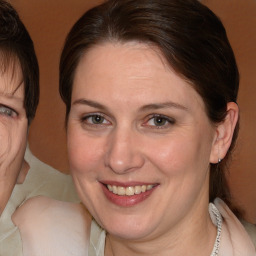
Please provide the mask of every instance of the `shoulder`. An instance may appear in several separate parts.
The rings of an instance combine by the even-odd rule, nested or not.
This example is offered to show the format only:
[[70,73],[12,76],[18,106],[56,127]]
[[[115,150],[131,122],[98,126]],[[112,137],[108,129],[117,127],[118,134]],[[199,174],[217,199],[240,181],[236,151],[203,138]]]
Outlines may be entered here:
[[250,236],[253,242],[255,247],[256,247],[256,226],[253,224],[247,222],[243,220],[241,220],[241,222],[246,230]]
[[221,214],[223,219],[222,231],[221,238],[221,245],[219,253],[224,256],[228,255],[241,256],[255,256],[256,251],[252,241],[245,229],[241,223],[232,212],[224,202],[220,199],[217,199],[213,202]]
[[41,195],[53,198],[57,200],[60,200],[74,202],[80,202],[75,189],[71,176],[63,173],[43,162],[33,155],[31,151],[27,147],[26,151],[25,158],[30,167],[30,168],[24,183],[19,186],[20,190],[22,189],[24,191],[26,198]]
[[15,211],[12,217],[13,221],[18,224],[23,225],[28,222],[29,224],[33,221],[37,221],[38,219],[53,223],[57,218],[59,222],[63,217],[63,219],[72,217],[76,217],[76,220],[70,220],[73,221],[81,221],[85,223],[89,221],[91,218],[87,210],[80,204],[56,200],[45,196],[35,196],[37,197],[30,198]]
[[[37,253],[42,253],[39,255],[47,255],[48,252],[55,253],[52,255],[84,255],[88,247],[90,233],[91,217],[85,208],[80,204],[59,201],[47,197],[39,196],[30,199],[16,210],[12,217],[14,224],[19,228],[23,243],[24,255],[38,255]],[[43,251],[46,254],[42,254]]]

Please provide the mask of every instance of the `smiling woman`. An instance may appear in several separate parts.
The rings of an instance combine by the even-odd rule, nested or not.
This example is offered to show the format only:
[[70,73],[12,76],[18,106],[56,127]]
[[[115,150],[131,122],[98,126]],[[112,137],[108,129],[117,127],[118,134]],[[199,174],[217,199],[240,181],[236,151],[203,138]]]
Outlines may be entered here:
[[[1,142],[0,153],[0,167],[1,171],[0,184],[1,182],[0,191],[0,215],[2,214],[13,188],[19,174],[24,177],[25,173],[19,171],[23,161],[27,138],[28,121],[24,105],[24,83],[22,82],[22,72],[17,60],[12,60],[15,62],[9,65],[0,77],[0,138]],[[23,168],[22,171],[27,172]]]
[[29,35],[23,24],[20,20],[15,10],[9,4],[4,1],[0,0],[0,255],[5,255],[13,252],[18,254],[14,247],[12,252],[8,245],[12,244],[13,240],[16,244],[18,249],[21,244],[21,242],[13,224],[11,221],[11,214],[15,209],[14,205],[8,204],[13,190],[16,184],[22,184],[27,174],[29,167],[26,161],[24,161],[24,157],[27,141],[28,126],[33,118],[37,107],[39,95],[38,69],[37,60],[34,51],[33,44]]
[[[67,37],[60,61],[60,93],[66,105],[66,115],[69,161],[73,179],[82,202],[89,212],[84,211],[84,215],[81,219],[82,207],[74,209],[71,216],[64,211],[69,206],[61,207],[57,202],[41,199],[39,212],[51,208],[40,215],[41,226],[52,221],[52,212],[59,209],[62,220],[72,219],[74,226],[70,229],[65,226],[57,224],[48,229],[33,230],[33,223],[17,221],[23,236],[24,250],[25,255],[38,255],[46,249],[66,255],[66,247],[72,248],[74,239],[80,240],[73,249],[77,255],[150,255],[255,256],[255,249],[247,233],[239,221],[229,208],[235,210],[225,178],[226,166],[237,136],[239,110],[236,102],[239,82],[239,77],[235,59],[223,26],[219,19],[207,8],[195,0],[110,0],[105,3],[88,11],[76,23]],[[28,205],[24,205],[19,214],[24,217],[28,208],[31,214],[37,215],[38,201],[30,201]],[[57,246],[47,238],[47,234],[55,234],[59,240]],[[65,241],[65,248],[61,250],[59,245]],[[34,243],[44,233],[40,243]],[[69,243],[67,237],[73,237]]]
[[33,43],[28,33],[23,24],[20,20],[16,12],[9,4],[4,1],[0,1],[0,139],[1,143],[0,152],[0,216],[1,216],[17,180],[22,183],[26,175],[27,169],[25,162],[22,167],[27,140],[27,135],[28,127],[35,114],[39,96],[38,67],[37,60],[34,52]]
[[12,221],[12,215],[19,206],[25,202],[28,198],[38,195],[52,196],[57,199],[73,201],[77,201],[70,178],[63,174],[55,172],[45,165],[39,162],[30,152],[28,147],[26,151],[28,129],[30,124],[35,115],[39,97],[39,70],[32,40],[17,13],[10,4],[3,0],[0,0],[0,255],[17,256],[23,255],[22,250],[22,243],[19,231]]
[[[202,99],[190,85],[167,67],[167,63],[159,56],[157,50],[142,43],[134,42],[119,44],[107,43],[93,48],[81,59],[74,78],[71,103],[82,97],[105,106],[101,108],[85,104],[71,104],[68,122],[68,148],[72,172],[80,197],[99,224],[122,238],[135,239],[159,237],[163,229],[170,229],[180,222],[185,224],[186,214],[193,209],[194,218],[201,216],[198,206],[208,202],[209,171],[208,173],[209,157],[213,162],[217,161],[215,152],[211,153],[214,141],[217,137],[215,129],[206,115]],[[100,122],[96,122],[92,117],[101,117]],[[138,193],[130,195],[136,189]],[[103,214],[100,209],[105,209]],[[214,228],[212,234],[214,238]]]

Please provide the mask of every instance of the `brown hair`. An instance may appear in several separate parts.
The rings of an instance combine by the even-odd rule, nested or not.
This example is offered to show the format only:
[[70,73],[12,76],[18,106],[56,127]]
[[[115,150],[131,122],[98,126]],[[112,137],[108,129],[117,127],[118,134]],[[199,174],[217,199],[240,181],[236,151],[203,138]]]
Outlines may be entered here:
[[8,3],[2,0],[0,0],[0,44],[1,68],[0,72],[3,73],[13,64],[13,68],[15,69],[14,63],[18,61],[20,65],[22,71],[25,93],[24,102],[24,106],[28,120],[28,124],[34,118],[39,99],[39,69],[37,60],[34,49],[33,43],[29,35],[29,34],[14,8]]
[[[236,102],[239,84],[239,75],[234,55],[228,40],[225,29],[220,21],[213,12],[196,0],[111,0],[86,12],[75,24],[67,37],[60,61],[60,94],[66,105],[66,120],[70,110],[72,87],[75,72],[81,58],[92,46],[106,42],[118,42],[137,41],[157,46],[169,64],[178,74],[189,82],[202,98],[205,104],[207,115],[213,124],[221,122],[225,119],[227,102]],[[210,191],[209,200],[212,201],[219,196],[231,206],[229,189],[226,181],[225,172],[227,161],[236,139],[238,130],[238,124],[228,153],[221,163],[210,165]]]

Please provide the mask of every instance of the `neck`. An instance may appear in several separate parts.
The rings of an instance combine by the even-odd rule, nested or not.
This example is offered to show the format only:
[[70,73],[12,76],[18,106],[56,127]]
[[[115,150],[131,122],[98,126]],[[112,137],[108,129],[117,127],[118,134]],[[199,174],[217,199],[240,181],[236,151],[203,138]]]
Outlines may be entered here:
[[188,219],[182,221],[166,233],[149,238],[144,238],[139,241],[133,241],[119,238],[112,235],[108,234],[106,240],[105,256],[115,256],[119,255],[126,256],[134,256],[132,255],[141,256],[147,255],[158,256],[168,256],[173,255],[177,256],[190,255],[194,255],[201,256],[210,255],[213,248],[216,237],[216,227],[212,223],[208,211],[206,211],[201,215],[197,215],[196,219],[191,217]]
[[16,184],[23,184],[23,183],[25,180],[27,174],[30,168],[29,164],[25,161],[27,160],[24,160],[22,165],[21,170],[19,174],[17,179]]

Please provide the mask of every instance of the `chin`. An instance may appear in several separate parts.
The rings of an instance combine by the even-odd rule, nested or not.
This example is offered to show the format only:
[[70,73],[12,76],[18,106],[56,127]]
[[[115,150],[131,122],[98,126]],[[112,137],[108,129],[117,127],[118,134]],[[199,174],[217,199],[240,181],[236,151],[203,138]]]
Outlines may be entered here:
[[132,216],[128,214],[126,215],[118,216],[106,217],[105,215],[103,220],[98,222],[98,223],[102,223],[102,227],[110,234],[121,239],[132,240],[140,240],[151,235],[155,229],[156,228],[153,228],[159,226],[152,222],[152,218],[149,218],[149,216],[146,216],[146,219],[144,213],[143,216]]

